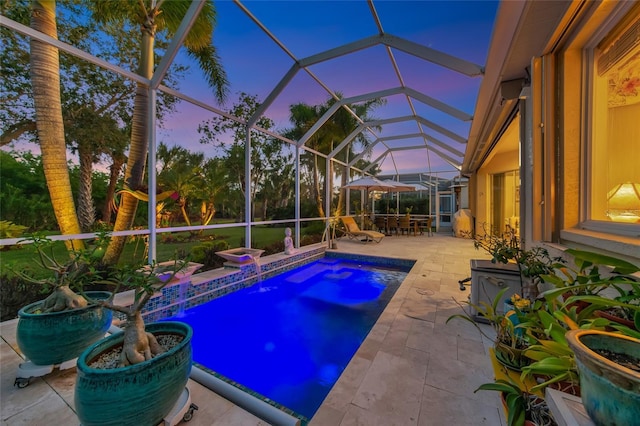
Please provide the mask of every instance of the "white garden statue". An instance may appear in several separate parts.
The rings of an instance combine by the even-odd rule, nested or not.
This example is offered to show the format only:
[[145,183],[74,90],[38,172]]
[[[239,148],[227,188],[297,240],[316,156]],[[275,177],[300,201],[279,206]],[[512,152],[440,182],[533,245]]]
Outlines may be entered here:
[[284,252],[286,255],[290,255],[295,254],[296,251],[292,237],[291,238],[292,233],[291,229],[287,227],[285,230],[285,235],[284,244],[285,248]]

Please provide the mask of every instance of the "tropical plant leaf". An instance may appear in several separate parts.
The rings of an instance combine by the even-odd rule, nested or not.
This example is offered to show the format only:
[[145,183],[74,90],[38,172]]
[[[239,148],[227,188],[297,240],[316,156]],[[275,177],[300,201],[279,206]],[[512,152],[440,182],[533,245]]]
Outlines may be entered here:
[[565,336],[566,331],[563,327],[558,324],[556,319],[550,314],[543,310],[538,311],[538,315],[545,329],[545,333],[555,341],[559,342],[563,344],[567,344]]
[[586,261],[592,264],[597,264],[610,266],[614,268],[612,271],[623,274],[631,274],[640,271],[640,268],[631,263],[621,259],[597,253],[573,249],[568,249],[566,252],[574,256],[578,260]]
[[480,390],[486,390],[497,391],[502,392],[506,394],[515,394],[519,395],[521,392],[521,390],[516,388],[512,385],[508,383],[499,380],[492,383],[486,383],[479,386],[474,392],[474,393]]
[[562,356],[569,356],[573,355],[573,351],[565,344],[556,341],[548,340],[539,340],[538,343],[542,346],[544,350],[555,355]]

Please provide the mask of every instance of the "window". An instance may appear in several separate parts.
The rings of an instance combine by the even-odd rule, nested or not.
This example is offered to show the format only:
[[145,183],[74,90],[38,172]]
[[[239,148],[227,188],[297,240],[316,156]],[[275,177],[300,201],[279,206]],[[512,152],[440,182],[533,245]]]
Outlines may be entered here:
[[519,170],[514,170],[508,172],[495,174],[491,175],[491,226],[493,230],[499,233],[503,233],[507,231],[512,231],[519,236],[519,212],[520,198],[519,200],[520,185]]
[[593,66],[593,112],[592,117],[590,219],[600,221],[630,223],[640,223],[640,20],[636,19],[624,28],[624,23],[607,35],[595,50]]

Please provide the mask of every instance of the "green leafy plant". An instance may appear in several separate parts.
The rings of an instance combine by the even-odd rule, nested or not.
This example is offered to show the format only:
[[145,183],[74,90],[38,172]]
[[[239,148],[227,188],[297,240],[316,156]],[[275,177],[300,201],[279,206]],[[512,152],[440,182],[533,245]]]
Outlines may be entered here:
[[532,300],[538,296],[538,284],[542,282],[542,276],[551,272],[555,267],[564,261],[560,258],[552,258],[544,247],[535,246],[527,250],[523,248],[523,244],[513,230],[500,234],[493,231],[485,226],[484,233],[475,236],[474,241],[475,248],[484,250],[492,256],[491,262],[504,264],[513,263],[517,265],[520,276],[520,294],[525,298]]
[[22,225],[18,225],[6,220],[0,220],[0,238],[4,239],[5,238],[17,238],[23,235],[28,228],[28,227]]
[[523,386],[507,376],[507,380],[503,379],[498,379],[494,382],[482,384],[474,393],[483,390],[495,391],[500,392],[507,412],[507,424],[510,426],[523,426],[526,420],[530,420],[541,426],[555,424],[552,419],[548,407],[543,399],[534,394]]
[[[522,314],[518,312],[512,312],[505,314],[500,313],[497,309],[499,303],[508,288],[504,288],[497,293],[491,304],[482,301],[477,304],[472,303],[469,301],[463,302],[477,312],[476,317],[467,311],[463,305],[456,301],[464,313],[451,315],[446,321],[446,323],[456,318],[461,319],[470,323],[485,337],[494,342],[495,353],[498,360],[505,365],[511,368],[518,370],[530,361],[523,356],[523,352],[530,344],[528,335],[522,332],[521,320],[518,316]],[[477,323],[476,318],[481,318],[492,326],[495,331],[495,337],[488,335]]]
[[[570,249],[565,252],[574,257],[574,266],[556,265],[552,273],[541,275],[542,279],[555,287],[541,294],[549,304],[563,303],[568,307],[580,303],[588,305],[588,315],[602,308],[618,308],[624,311],[629,319],[633,319],[636,329],[640,331],[640,283],[630,275],[640,271],[639,267],[627,261],[609,256],[580,250]],[[611,326],[631,335],[637,334],[627,327]],[[603,266],[610,268],[610,272],[605,275],[601,272]]]
[[[570,387],[579,386],[579,376],[573,352],[569,347],[565,335],[567,331],[580,328],[601,330],[612,329],[635,337],[640,335],[637,331],[603,318],[598,318],[597,311],[606,307],[622,307],[638,311],[639,305],[627,302],[640,300],[636,295],[639,287],[638,283],[626,274],[637,272],[639,268],[625,261],[608,256],[572,249],[566,252],[574,257],[573,266],[568,266],[564,263],[558,263],[552,272],[541,277],[556,287],[543,293],[540,300],[535,301],[522,326],[535,341],[525,352],[526,356],[534,361],[522,369],[522,379],[533,376],[542,377],[543,381],[531,389],[535,391],[559,383],[569,384]],[[611,289],[617,290],[619,297],[609,297],[599,294]],[[611,267],[613,272],[607,276],[602,273],[603,265]]]
[[567,329],[577,329],[579,325],[568,316],[565,312],[560,310],[549,313],[545,308],[545,304],[541,301],[537,301],[523,324],[529,335],[536,339],[523,354],[532,360],[530,364],[522,368],[521,380],[525,381],[528,377],[541,377],[542,381],[530,390],[536,392],[556,383],[566,383],[570,387],[579,387],[579,379],[573,351],[569,347],[565,335]]

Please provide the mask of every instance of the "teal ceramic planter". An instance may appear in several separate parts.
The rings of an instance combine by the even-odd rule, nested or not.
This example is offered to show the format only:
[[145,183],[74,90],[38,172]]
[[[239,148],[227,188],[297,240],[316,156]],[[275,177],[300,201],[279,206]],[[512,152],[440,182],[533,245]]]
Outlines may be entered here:
[[[111,323],[112,317],[111,311],[95,305],[82,308],[52,313],[34,313],[44,301],[38,301],[24,307],[18,312],[19,319],[17,327],[17,342],[20,349],[27,359],[37,365],[55,365],[76,358],[90,345],[103,338]],[[111,292],[87,292],[88,296],[97,300],[110,298]]]
[[600,355],[592,350],[608,350],[615,353],[625,355],[640,360],[640,340],[618,334],[593,330],[572,330],[566,335],[570,348],[574,351],[580,379],[581,395],[584,406],[591,419],[598,425],[603,426],[637,425],[640,418],[640,373],[631,369],[624,367]]
[[179,322],[160,322],[147,325],[146,330],[154,334],[163,333],[183,335],[183,340],[172,349],[147,361],[132,366],[110,369],[97,369],[89,367],[90,362],[98,356],[123,342],[123,333],[118,333],[100,341],[83,352],[78,359],[75,392],[75,409],[81,424],[87,426],[157,425],[170,412],[186,385],[191,371],[192,361],[191,339],[193,332],[189,325]]

